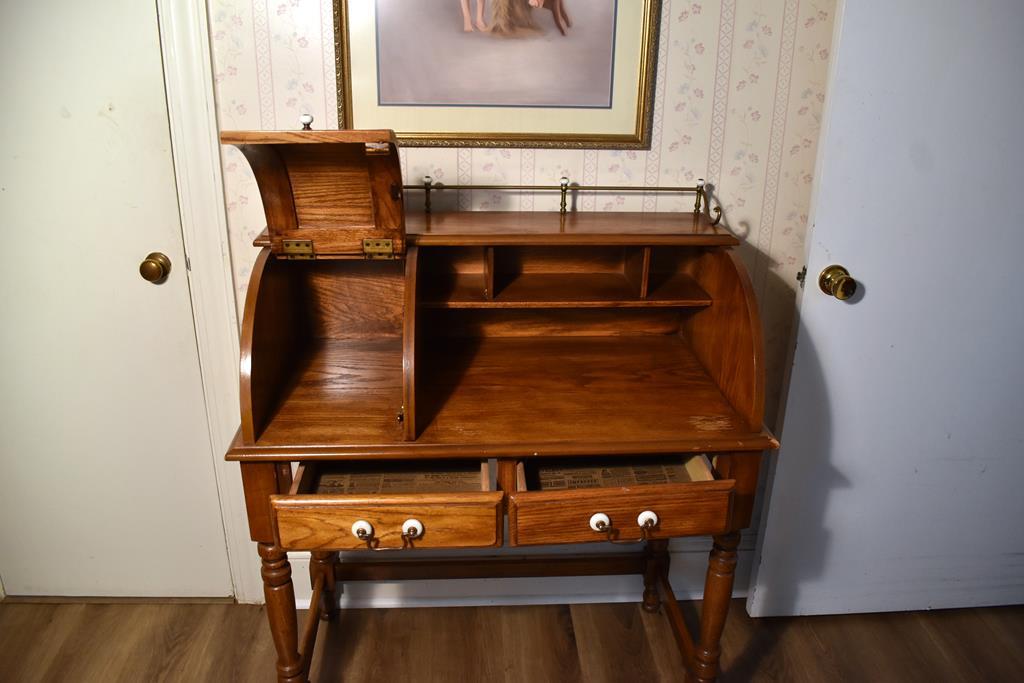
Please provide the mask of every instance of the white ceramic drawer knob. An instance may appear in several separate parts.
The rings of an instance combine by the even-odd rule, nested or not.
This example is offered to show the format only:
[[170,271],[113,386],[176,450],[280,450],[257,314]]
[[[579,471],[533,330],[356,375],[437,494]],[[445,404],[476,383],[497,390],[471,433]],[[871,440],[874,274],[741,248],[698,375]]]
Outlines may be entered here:
[[643,528],[651,528],[657,525],[659,520],[658,516],[654,511],[647,510],[640,513],[637,518],[637,525]]
[[600,532],[606,531],[611,524],[610,518],[605,513],[596,513],[591,516],[589,522],[590,528],[595,531]]
[[362,520],[358,520],[352,525],[351,530],[353,535],[360,539],[367,539],[373,537],[373,526],[368,521]]
[[311,130],[311,124],[313,123],[314,117],[308,114],[303,114],[299,116],[299,121],[302,127],[302,130]]
[[414,518],[412,518],[405,521],[402,526],[402,533],[404,537],[414,539],[421,537],[424,532],[424,526],[420,521]]

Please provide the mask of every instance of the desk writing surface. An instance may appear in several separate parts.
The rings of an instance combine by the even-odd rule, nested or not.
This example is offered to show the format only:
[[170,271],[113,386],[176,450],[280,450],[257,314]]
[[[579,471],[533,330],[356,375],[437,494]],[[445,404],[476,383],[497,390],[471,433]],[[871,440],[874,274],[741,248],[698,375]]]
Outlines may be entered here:
[[404,442],[397,416],[402,398],[401,344],[399,339],[344,341],[326,339],[311,350],[254,449],[242,449],[250,453],[290,446],[393,446],[412,455],[423,446],[477,448],[480,454],[496,446],[528,448],[529,444],[573,444],[574,448],[609,449],[616,444],[654,443],[653,451],[691,450],[726,438],[749,443],[751,450],[767,437],[751,430],[729,404],[682,339],[675,335],[647,335],[631,337],[519,337],[445,338],[432,341],[419,362],[422,430],[416,442]]

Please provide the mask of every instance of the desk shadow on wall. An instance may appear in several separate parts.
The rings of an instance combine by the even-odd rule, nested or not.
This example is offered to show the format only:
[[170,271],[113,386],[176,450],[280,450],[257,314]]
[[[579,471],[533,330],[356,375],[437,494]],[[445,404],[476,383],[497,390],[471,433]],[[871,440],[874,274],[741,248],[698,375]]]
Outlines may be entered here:
[[[787,433],[784,417],[780,417],[777,434],[783,445],[779,452],[768,456],[759,537],[759,550],[752,573],[748,610],[765,617],[797,614],[802,585],[823,575],[833,539],[826,523],[827,504],[832,492],[850,487],[850,480],[830,462],[836,413],[814,338],[804,326],[797,311],[796,329],[800,347],[800,365],[786,364],[792,375],[779,400],[788,414],[791,428]],[[776,642],[792,622],[783,624],[771,619],[756,619],[754,632],[727,666],[723,680],[747,681],[763,668],[764,658],[773,651]],[[807,287],[816,287],[815,281],[809,277]],[[729,653],[728,643],[723,641],[723,653]],[[805,296],[819,295],[807,289]]]

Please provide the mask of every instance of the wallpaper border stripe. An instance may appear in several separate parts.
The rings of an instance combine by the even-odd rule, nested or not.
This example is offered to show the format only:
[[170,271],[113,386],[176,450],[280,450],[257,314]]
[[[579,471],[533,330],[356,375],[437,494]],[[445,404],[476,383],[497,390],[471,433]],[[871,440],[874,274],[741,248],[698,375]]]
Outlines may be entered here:
[[786,132],[796,39],[797,20],[799,15],[800,0],[787,0],[784,10],[775,93],[769,149],[764,185],[761,217],[756,243],[757,251],[754,280],[756,290],[763,293],[770,259],[770,249],[774,228],[782,163],[782,154]]

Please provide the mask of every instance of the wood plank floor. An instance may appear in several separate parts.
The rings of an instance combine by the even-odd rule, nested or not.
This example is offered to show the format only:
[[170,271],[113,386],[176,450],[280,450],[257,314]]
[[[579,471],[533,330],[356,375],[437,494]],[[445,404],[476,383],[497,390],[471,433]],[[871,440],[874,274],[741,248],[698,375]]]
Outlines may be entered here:
[[[632,682],[681,680],[680,661],[663,614],[647,615],[635,604],[385,610],[350,610],[321,632],[311,679],[315,681],[365,681],[427,681]],[[222,604],[27,604],[0,603],[0,682],[89,681],[273,681],[274,651],[261,607]],[[735,600],[723,640],[724,681],[884,681],[940,683],[945,681],[1014,682],[1024,680],[1024,607],[754,620],[746,616],[741,602]]]

